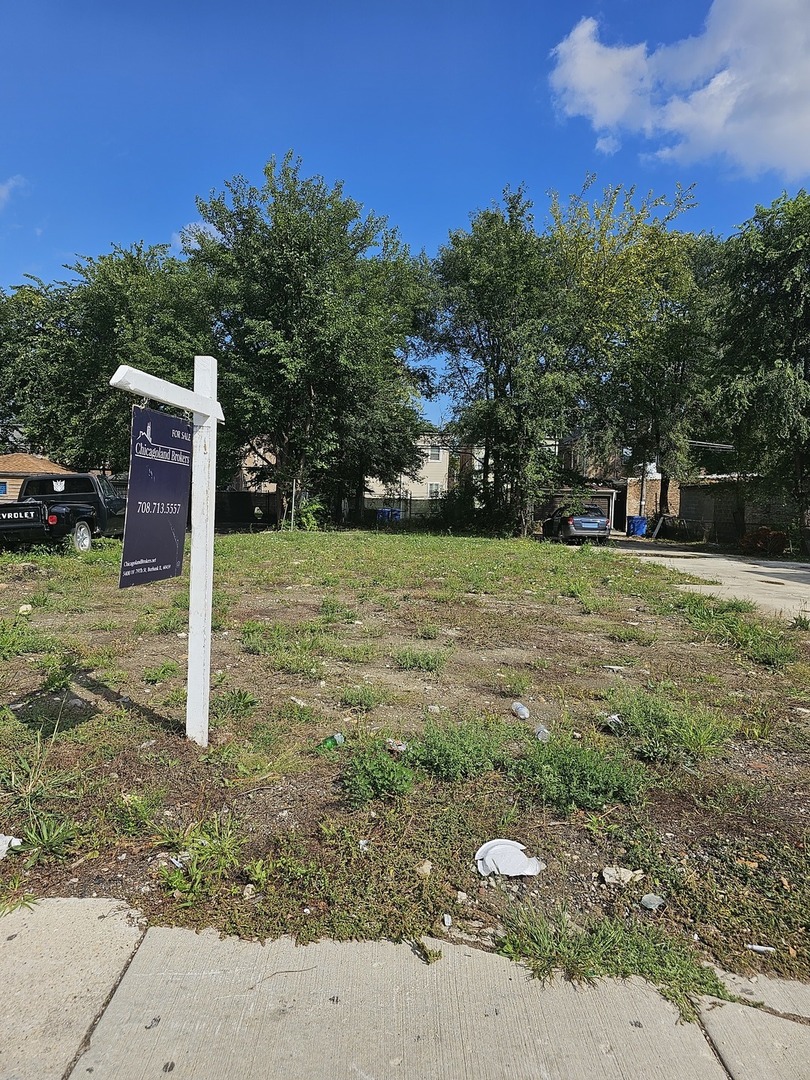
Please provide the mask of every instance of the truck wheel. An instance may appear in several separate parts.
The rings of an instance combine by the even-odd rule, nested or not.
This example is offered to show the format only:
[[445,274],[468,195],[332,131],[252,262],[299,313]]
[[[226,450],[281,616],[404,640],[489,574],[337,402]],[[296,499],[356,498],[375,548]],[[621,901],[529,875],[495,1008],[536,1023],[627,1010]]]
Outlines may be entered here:
[[83,521],[79,521],[75,526],[72,536],[72,541],[74,548],[77,552],[84,553],[88,552],[91,548],[92,542],[92,535],[91,530],[87,522]]

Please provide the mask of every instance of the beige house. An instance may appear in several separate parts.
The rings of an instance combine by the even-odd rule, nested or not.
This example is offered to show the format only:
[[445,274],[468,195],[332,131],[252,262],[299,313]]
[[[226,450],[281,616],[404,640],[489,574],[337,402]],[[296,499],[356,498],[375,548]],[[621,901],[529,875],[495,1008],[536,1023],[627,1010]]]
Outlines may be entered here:
[[458,456],[451,448],[449,440],[439,432],[421,435],[418,440],[418,446],[422,453],[423,461],[422,469],[415,479],[402,475],[396,483],[385,485],[375,477],[366,478],[367,499],[374,500],[390,499],[399,502],[409,502],[437,500],[448,491],[453,481],[453,473],[451,467],[451,459]]
[[69,472],[70,470],[42,456],[24,453],[0,455],[0,501],[16,501],[23,480],[30,475],[40,473]]

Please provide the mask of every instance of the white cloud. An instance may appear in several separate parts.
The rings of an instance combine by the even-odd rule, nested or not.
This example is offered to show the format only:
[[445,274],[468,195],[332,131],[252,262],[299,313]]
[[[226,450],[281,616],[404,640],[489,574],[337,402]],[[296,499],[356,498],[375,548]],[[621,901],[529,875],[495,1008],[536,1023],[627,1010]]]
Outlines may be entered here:
[[598,136],[597,150],[614,153],[621,133],[640,134],[652,141],[658,157],[686,163],[722,155],[751,175],[772,169],[793,180],[810,174],[810,10],[807,0],[713,0],[701,34],[649,51],[646,43],[610,46],[601,43],[596,20],[586,17],[553,49],[554,67],[549,80],[563,115],[587,117]]
[[9,201],[14,190],[25,186],[25,178],[20,175],[14,175],[4,182],[0,183],[0,210],[2,210]]
[[595,147],[597,151],[609,156],[615,154],[621,147],[621,142],[615,135],[605,135],[599,137],[596,142]]

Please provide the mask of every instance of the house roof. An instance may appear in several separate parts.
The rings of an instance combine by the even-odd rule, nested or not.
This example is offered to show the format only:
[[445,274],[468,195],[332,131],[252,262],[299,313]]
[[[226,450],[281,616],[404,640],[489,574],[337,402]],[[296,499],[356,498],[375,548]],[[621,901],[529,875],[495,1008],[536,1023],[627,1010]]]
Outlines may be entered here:
[[23,476],[35,473],[52,472],[69,472],[72,471],[42,456],[22,453],[0,455],[0,475]]

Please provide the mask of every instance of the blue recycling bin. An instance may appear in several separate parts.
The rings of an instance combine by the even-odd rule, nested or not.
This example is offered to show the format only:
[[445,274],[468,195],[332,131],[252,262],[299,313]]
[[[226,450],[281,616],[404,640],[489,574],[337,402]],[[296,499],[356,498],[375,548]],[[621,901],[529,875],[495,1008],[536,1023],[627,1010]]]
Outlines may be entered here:
[[376,512],[376,517],[377,523],[386,523],[390,521],[391,515],[391,508],[378,508]]
[[626,536],[635,536],[642,537],[646,536],[647,526],[647,517],[635,516],[627,515]]
[[392,508],[390,511],[390,520],[392,524],[396,524],[400,523],[401,519],[401,509],[397,508]]

